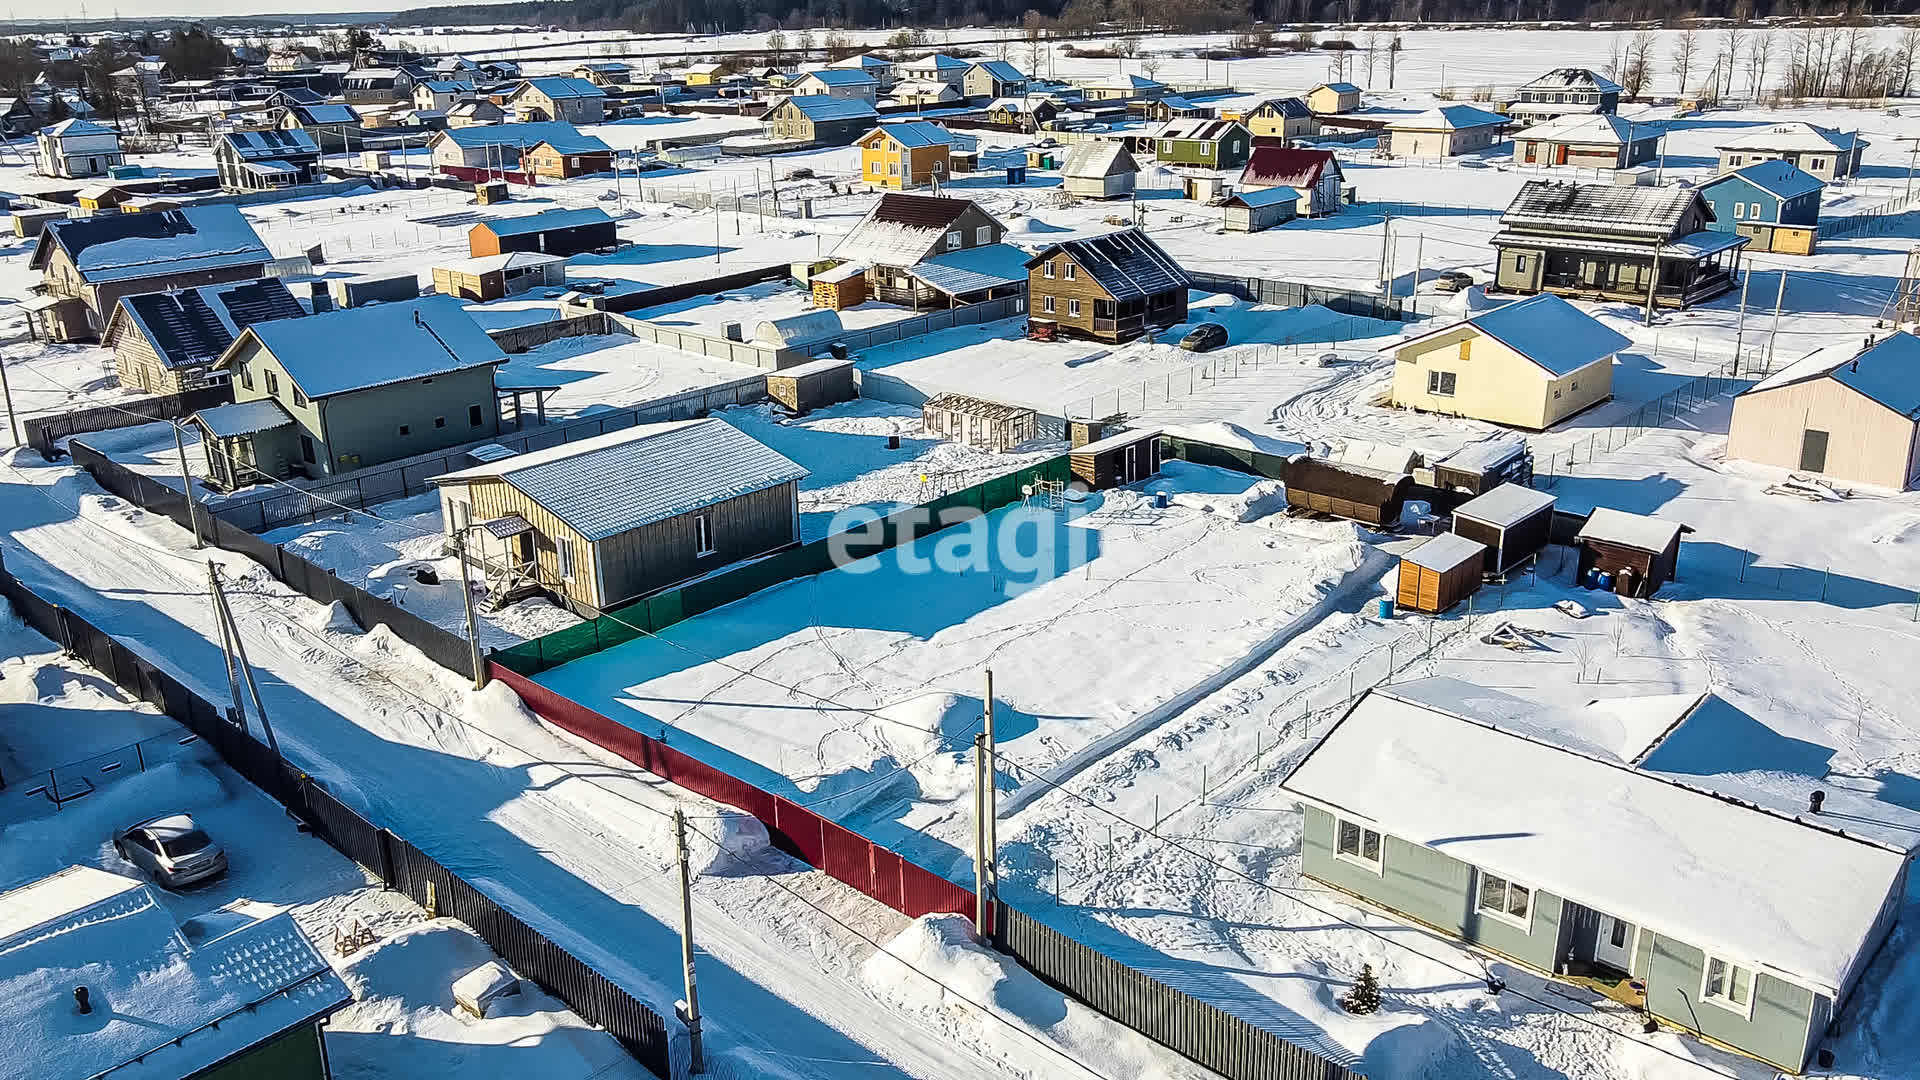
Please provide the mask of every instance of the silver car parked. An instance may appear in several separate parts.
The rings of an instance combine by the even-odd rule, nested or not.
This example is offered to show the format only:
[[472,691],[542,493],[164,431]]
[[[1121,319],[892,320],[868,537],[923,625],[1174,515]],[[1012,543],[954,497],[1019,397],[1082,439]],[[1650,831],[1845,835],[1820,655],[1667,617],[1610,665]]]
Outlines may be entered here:
[[211,879],[225,873],[228,868],[228,856],[185,812],[159,816],[133,825],[119,832],[113,841],[116,852],[123,858],[149,873],[163,888],[177,888]]

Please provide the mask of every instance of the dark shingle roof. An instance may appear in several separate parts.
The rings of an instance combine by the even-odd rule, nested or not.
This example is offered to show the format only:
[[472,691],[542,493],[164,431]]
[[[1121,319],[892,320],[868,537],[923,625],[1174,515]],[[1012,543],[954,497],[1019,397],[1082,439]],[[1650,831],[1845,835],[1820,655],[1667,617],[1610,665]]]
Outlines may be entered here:
[[886,193],[871,215],[870,220],[920,227],[943,227],[953,224],[973,203],[966,199],[894,193]]
[[1584,231],[1646,237],[1669,238],[1676,232],[1686,213],[1699,197],[1696,190],[1676,187],[1619,187],[1607,184],[1585,184],[1549,181],[1529,181],[1524,185],[1502,217],[1503,226],[1572,228]]
[[253,263],[262,265],[272,257],[236,206],[210,203],[174,210],[97,216],[51,222],[41,234],[30,262],[30,269],[44,270],[55,247],[65,251],[87,283],[195,272]]
[[164,365],[170,368],[210,362],[222,354],[241,330],[252,324],[281,319],[302,317],[307,313],[278,278],[265,278],[255,281],[230,283],[177,291],[138,294],[121,298],[111,323],[125,317],[148,340]]
[[1117,300],[1140,298],[1191,285],[1188,275],[1164,250],[1136,227],[1087,238],[1062,241],[1042,251],[1025,264],[1030,268],[1062,251],[1070,256],[1100,285]]
[[1256,187],[1289,186],[1303,190],[1311,189],[1329,166],[1337,175],[1340,170],[1333,151],[1263,145],[1257,145],[1242,173],[1240,184],[1241,188]]

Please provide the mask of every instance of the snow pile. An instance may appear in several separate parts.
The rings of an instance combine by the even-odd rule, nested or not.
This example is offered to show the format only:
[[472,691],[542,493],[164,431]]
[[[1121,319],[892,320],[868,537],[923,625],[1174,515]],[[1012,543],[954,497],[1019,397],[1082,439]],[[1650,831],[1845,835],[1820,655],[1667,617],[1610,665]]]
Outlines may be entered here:
[[340,601],[333,601],[312,615],[309,621],[310,628],[319,632],[329,632],[347,634],[358,634],[361,629],[351,615]]
[[468,1080],[490,1080],[534,1076],[558,1078],[644,1077],[646,1072],[610,1036],[587,1025],[530,981],[522,979],[519,992],[494,1001],[485,1020],[476,1018],[456,1006],[451,987],[461,976],[496,959],[490,949],[460,922],[440,919],[404,929],[347,959],[340,968],[357,1001],[328,1021],[327,1048],[337,1076],[376,1080],[388,1077],[459,1076]]
[[1486,297],[1483,287],[1475,285],[1461,290],[1448,299],[1442,306],[1442,312],[1463,318],[1497,306]]
[[1276,438],[1230,421],[1211,421],[1163,429],[1168,435],[1214,445],[1251,450],[1281,457],[1289,457],[1305,450],[1304,444]]
[[1022,235],[1031,235],[1065,233],[1073,230],[1064,227],[1052,225],[1036,216],[1030,215],[1007,222],[1005,234]]
[[[1020,1031],[1059,1048],[1068,1058],[1085,1063],[1095,1075],[1201,1079],[1213,1074],[1052,989],[1013,960],[975,942],[969,920],[950,914],[919,918],[862,965],[861,973],[871,991],[883,1000],[967,1041],[979,1054],[1025,1063],[1044,1056]],[[1037,1075],[1072,1076],[1081,1071],[1055,1058]],[[1018,1030],[982,1015],[981,1008],[989,1008]]]
[[1140,485],[1146,494],[1167,493],[1170,503],[1222,516],[1239,523],[1250,523],[1284,510],[1286,505],[1284,484],[1277,480],[1254,478],[1227,470],[1175,460],[1162,463],[1161,476]]

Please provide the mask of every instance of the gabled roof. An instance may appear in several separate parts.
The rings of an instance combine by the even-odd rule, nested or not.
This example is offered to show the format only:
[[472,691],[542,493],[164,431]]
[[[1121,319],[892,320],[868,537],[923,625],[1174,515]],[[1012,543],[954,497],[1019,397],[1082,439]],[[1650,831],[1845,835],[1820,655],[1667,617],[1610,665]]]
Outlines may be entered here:
[[171,210],[50,221],[38,239],[29,268],[43,270],[55,249],[66,252],[85,282],[95,283],[164,276],[253,264],[263,266],[272,256],[237,207],[224,204],[206,204]]
[[318,155],[319,149],[311,135],[301,129],[267,129],[230,132],[221,139],[243,161],[283,160],[288,155]]
[[[1282,787],[1300,799],[1460,860],[1832,996],[1838,996],[1861,955],[1873,946],[1879,912],[1901,879],[1906,853],[1694,788],[1568,738],[1583,721],[1618,724],[1619,711],[1551,709],[1448,677],[1378,687],[1367,693],[1293,770]],[[1695,712],[1663,694],[1657,720]]]
[[1754,187],[1785,200],[1822,191],[1825,185],[1820,179],[1783,160],[1770,160],[1735,169],[1700,185],[1699,189],[1703,192],[1735,178],[1743,180]]
[[993,79],[1004,82],[1026,82],[1027,76],[1012,64],[1002,60],[990,60],[973,63],[967,71],[980,70],[985,72]]
[[548,138],[535,146],[546,146],[561,154],[587,154],[612,153],[612,148],[596,136],[577,133],[573,136],[559,135]]
[[[151,886],[87,866],[75,866],[0,895],[0,999],[6,1002],[8,1022],[0,1027],[0,1059],[10,1063],[9,1073],[61,1080],[95,1077],[176,1077],[206,1075],[220,1063],[291,1030],[310,1024],[352,1003],[352,994],[287,913],[250,904],[222,914],[244,925],[191,943]],[[72,989],[87,987],[94,1013],[77,1015]]]
[[569,76],[543,76],[524,80],[516,90],[516,94],[524,92],[530,86],[552,100],[605,97],[605,91],[589,81]]
[[1673,237],[1686,214],[1700,197],[1697,190],[1677,187],[1621,187],[1612,185],[1536,180],[1525,183],[1501,218],[1503,225],[1588,230],[1596,232],[1665,239]]
[[341,103],[321,103],[317,104],[292,106],[289,111],[303,124],[320,125],[345,125],[358,124],[360,120],[359,114],[352,106]]
[[[280,320],[248,326],[220,363],[226,367],[242,342],[252,339],[273,357],[310,399],[319,399],[506,362],[506,356],[466,312],[461,301],[447,295],[336,310],[299,319]],[[350,349],[340,347],[342,342],[354,343]]]
[[1322,83],[1311,89],[1309,93],[1323,89],[1327,89],[1339,94],[1353,94],[1362,92],[1358,86],[1350,82],[1340,81],[1342,82]]
[[225,283],[183,290],[137,294],[121,297],[108,318],[102,340],[113,341],[118,333],[136,332],[149,342],[163,365],[173,369],[217,360],[245,327],[257,322],[303,317],[308,314],[278,278],[263,278],[253,281]]
[[1069,151],[1061,173],[1064,178],[1104,178],[1108,176],[1138,173],[1138,163],[1119,141],[1079,141]]
[[473,82],[465,80],[447,80],[429,79],[416,84],[416,89],[423,87],[434,94],[451,94],[470,93],[475,91],[476,87]]
[[1716,146],[1716,150],[1749,150],[1811,152],[1847,152],[1866,143],[1856,133],[1845,133],[1803,122],[1789,122],[1775,125],[1737,137]]
[[877,79],[860,68],[825,68],[806,73],[797,79],[796,83],[803,83],[810,79],[831,87],[863,87],[877,84]]
[[860,54],[846,58],[829,65],[833,68],[854,68],[869,71],[884,71],[895,66],[892,61],[870,54]]
[[707,418],[640,426],[524,454],[433,478],[434,484],[496,478],[513,487],[593,543],[730,499],[805,479],[809,471],[718,418]]
[[503,146],[527,149],[553,139],[578,139],[581,133],[572,124],[562,121],[535,122],[452,128],[436,133],[431,142],[437,143],[443,139],[454,143],[464,149]]
[[1153,79],[1137,75],[1125,74],[1105,77],[1082,84],[1087,88],[1105,90],[1121,90],[1135,92],[1160,88],[1164,88],[1165,84]]
[[863,137],[863,141],[877,132],[882,134],[906,148],[922,148],[941,145],[952,145],[953,139],[949,132],[938,124],[928,121],[907,121],[903,122],[884,122]]
[[900,66],[911,68],[930,68],[938,72],[965,71],[972,66],[969,62],[939,53],[935,53],[905,62]]
[[67,137],[106,135],[118,135],[113,129],[79,118],[69,118],[42,129],[41,134],[62,138]]
[[871,103],[862,98],[843,98],[826,95],[797,95],[785,99],[781,104],[790,104],[809,119],[817,122],[874,118],[879,115]]
[[1567,91],[1586,90],[1596,90],[1602,93],[1619,93],[1622,88],[1615,82],[1589,69],[1573,67],[1566,67],[1551,70],[1522,86],[1521,90]]
[[1246,109],[1245,113],[1249,115],[1269,108],[1284,118],[1297,119],[1309,118],[1313,115],[1311,109],[1303,99],[1298,97],[1276,97],[1265,99]]
[[1454,331],[1467,325],[1496,340],[1556,378],[1605,361],[1632,344],[1630,340],[1555,295],[1543,293],[1477,312],[1467,318],[1402,342],[1400,347]]
[[1092,237],[1064,240],[1049,246],[1026,261],[1029,269],[1059,253],[1067,254],[1116,300],[1141,298],[1192,285],[1189,276],[1167,253],[1138,228],[1128,228]]
[[1183,118],[1166,121],[1151,137],[1156,140],[1215,142],[1226,137],[1236,129],[1244,131],[1244,127],[1236,121],[1202,118]]
[[613,223],[613,219],[602,210],[596,207],[573,209],[555,209],[518,217],[494,219],[478,223],[496,236],[520,235],[557,229]]
[[1902,330],[1863,348],[1847,344],[1825,346],[1742,391],[1741,397],[1828,377],[1909,419],[1920,419],[1920,339]]
[[1507,124],[1509,118],[1468,105],[1454,104],[1441,106],[1408,117],[1396,118],[1387,124],[1388,130],[1461,130]]
[[965,213],[977,205],[969,199],[888,192],[831,253],[835,258],[893,267],[912,266],[944,247],[944,236]]
[[1328,150],[1267,146],[1256,146],[1241,174],[1239,185],[1241,189],[1280,186],[1309,190],[1316,186],[1327,169],[1331,168],[1336,175],[1340,175],[1340,167],[1334,153]]
[[1296,204],[1300,197],[1300,192],[1289,186],[1277,185],[1258,188],[1239,190],[1227,200],[1227,205],[1237,205],[1253,208],[1284,204]]
[[1515,141],[1530,140],[1591,145],[1623,145],[1630,139],[1641,141],[1656,138],[1662,133],[1655,125],[1637,125],[1614,114],[1579,113],[1559,116],[1524,129],[1511,136]]

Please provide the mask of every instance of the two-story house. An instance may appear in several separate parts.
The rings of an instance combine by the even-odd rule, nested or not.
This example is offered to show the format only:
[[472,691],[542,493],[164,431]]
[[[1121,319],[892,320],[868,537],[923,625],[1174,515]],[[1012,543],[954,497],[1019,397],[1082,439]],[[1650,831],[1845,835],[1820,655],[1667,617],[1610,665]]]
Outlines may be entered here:
[[512,92],[504,106],[518,119],[529,122],[558,121],[573,124],[590,124],[604,122],[606,94],[602,88],[582,79],[554,76],[523,80]]
[[1672,187],[1620,187],[1615,185],[1528,181],[1501,217],[1501,230],[1490,240],[1499,253],[1495,283],[1499,289],[1523,293],[1549,292],[1567,296],[1683,308],[1730,291],[1738,282],[1740,250],[1750,242],[1747,237],[1712,230],[1717,216],[1698,190]]
[[1065,240],[1046,247],[1028,260],[1029,334],[1045,338],[1063,334],[1117,343],[1135,338],[1153,328],[1170,326],[1186,320],[1191,279],[1166,251],[1136,227],[1091,237]]
[[83,178],[107,175],[111,169],[125,162],[118,133],[111,129],[79,118],[70,118],[42,129],[35,137],[39,171],[42,175],[63,178]]
[[232,205],[204,204],[177,209],[60,220],[47,223],[37,239],[28,267],[42,274],[42,290],[53,303],[34,313],[29,327],[52,341],[76,341],[95,337],[104,329],[108,314],[121,296],[262,277],[271,255],[240,211]]
[[1517,89],[1514,98],[1508,102],[1506,113],[1517,121],[1531,123],[1569,114],[1614,114],[1617,110],[1622,88],[1610,79],[1586,68],[1567,67],[1551,70]]

